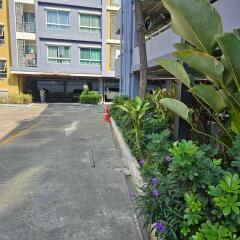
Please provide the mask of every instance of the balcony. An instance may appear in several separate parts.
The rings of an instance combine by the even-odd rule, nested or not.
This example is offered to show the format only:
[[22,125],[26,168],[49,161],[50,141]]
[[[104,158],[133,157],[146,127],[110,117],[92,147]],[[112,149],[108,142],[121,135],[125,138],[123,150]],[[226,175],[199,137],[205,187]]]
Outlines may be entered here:
[[19,40],[17,41],[18,45],[18,66],[20,67],[29,68],[33,68],[37,67],[37,56],[36,51],[37,53],[36,47],[36,43],[35,41],[25,40]]
[[16,18],[16,30],[17,32],[32,33],[36,33],[35,20],[35,12],[34,5],[31,4],[15,3],[15,11],[16,15],[15,20]]
[[110,0],[110,5],[113,6],[120,7],[121,5],[121,0]]
[[23,32],[32,33],[36,33],[36,31],[35,22],[23,22]]

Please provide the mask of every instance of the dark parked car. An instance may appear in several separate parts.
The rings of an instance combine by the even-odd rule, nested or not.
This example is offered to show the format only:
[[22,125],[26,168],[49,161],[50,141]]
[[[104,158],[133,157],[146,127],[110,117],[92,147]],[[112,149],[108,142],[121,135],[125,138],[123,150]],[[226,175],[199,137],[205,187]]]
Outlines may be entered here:
[[80,96],[83,91],[82,89],[74,89],[73,92],[72,99],[75,100],[79,100],[80,98]]

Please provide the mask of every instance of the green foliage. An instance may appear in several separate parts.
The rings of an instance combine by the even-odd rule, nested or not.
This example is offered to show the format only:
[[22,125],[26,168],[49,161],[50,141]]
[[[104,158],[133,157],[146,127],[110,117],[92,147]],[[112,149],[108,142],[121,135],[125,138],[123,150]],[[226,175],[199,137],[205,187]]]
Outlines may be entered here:
[[[182,140],[182,141],[174,143],[169,152],[172,158],[171,162],[167,162],[164,157],[160,158],[158,164],[152,165],[156,167],[151,169],[148,162],[141,168],[141,172],[143,172],[146,180],[147,178],[146,169],[150,169],[153,170],[152,174],[149,174],[149,178],[158,178],[158,185],[147,184],[143,188],[144,195],[138,198],[138,205],[141,210],[141,214],[146,218],[146,224],[151,225],[158,221],[162,222],[166,226],[165,235],[165,239],[181,239],[181,231],[188,233],[189,229],[188,225],[183,223],[196,222],[201,214],[198,212],[201,207],[205,208],[208,202],[208,184],[217,184],[223,174],[223,171],[219,165],[219,161],[213,158],[217,151],[208,145],[199,147],[190,141]],[[159,193],[159,198],[152,198],[152,192],[155,187]],[[188,200],[188,206],[192,209],[185,210],[184,195],[186,200]],[[187,197],[186,193],[193,193]],[[185,224],[185,230],[183,230],[184,226]]]
[[[208,0],[178,0],[163,0],[164,5],[171,15],[172,21],[172,30],[192,45],[186,44],[176,45],[179,50],[173,54],[177,59],[186,64],[192,69],[208,79],[212,85],[201,85],[195,84],[195,76],[189,76],[183,66],[176,61],[165,59],[159,60],[159,64],[173,75],[187,87],[200,104],[210,108],[209,112],[212,118],[218,125],[221,130],[221,134],[216,138],[194,128],[189,115],[191,111],[186,105],[176,100],[172,101],[163,99],[161,103],[176,114],[188,122],[196,132],[212,138],[229,149],[232,145],[234,138],[233,136],[240,133],[240,97],[239,93],[240,89],[240,61],[238,52],[240,51],[240,36],[236,33],[222,33],[222,25],[220,17],[216,10]],[[217,115],[224,110],[228,110],[230,117],[229,121],[222,121]],[[212,54],[217,47],[221,49],[223,57],[219,60]],[[203,14],[206,17],[202,18]]]
[[140,97],[136,97],[133,101],[125,101],[121,106],[121,104],[116,106],[120,108],[120,109],[128,114],[132,121],[133,126],[134,126],[137,154],[138,159],[141,159],[143,156],[141,145],[141,137],[142,139],[141,128],[142,121],[144,117],[144,116],[148,109],[150,109],[150,105],[149,102],[146,102],[142,101]]
[[24,94],[20,93],[22,94],[9,94],[8,96],[0,97],[0,103],[9,104],[28,104],[32,103],[32,96],[28,94]]
[[83,91],[80,97],[80,103],[87,104],[96,104],[100,103],[100,102],[102,98],[102,96],[95,92],[93,92],[86,90],[87,91]]
[[234,159],[232,162],[232,167],[237,167],[240,171],[240,135],[237,135],[234,142],[233,141],[233,145],[232,147],[228,152],[230,156]]
[[229,229],[223,225],[222,225],[219,223],[213,223],[209,220],[207,221],[201,225],[201,227],[197,233],[191,238],[194,240],[240,240],[240,238]]
[[231,174],[230,172],[226,172],[225,174],[216,186],[210,185],[208,188],[208,200],[207,205],[203,206],[196,195],[191,194],[185,194],[185,198],[186,208],[184,211],[184,220],[182,223],[181,233],[186,239],[201,240],[206,240],[211,239],[215,240],[232,239],[240,239],[240,193],[240,182],[238,174]]
[[120,95],[122,96],[116,96],[114,97],[112,102],[113,106],[117,105],[121,105],[125,103],[123,102],[130,100],[128,96]]

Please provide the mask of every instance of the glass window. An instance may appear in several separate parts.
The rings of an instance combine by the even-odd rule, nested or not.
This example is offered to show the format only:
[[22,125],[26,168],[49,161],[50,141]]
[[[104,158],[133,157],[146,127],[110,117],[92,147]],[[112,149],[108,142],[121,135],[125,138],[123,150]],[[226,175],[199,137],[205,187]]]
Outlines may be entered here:
[[6,60],[4,60],[0,59],[0,78],[6,78],[7,76],[7,75]]
[[121,0],[111,0],[111,5],[114,6],[121,6]]
[[101,31],[101,27],[100,16],[96,15],[82,14],[82,13],[79,15],[80,19],[80,29],[81,31],[94,32],[99,32]]
[[35,33],[35,14],[30,12],[24,12],[23,19],[25,20],[23,21],[24,27],[24,31],[26,32]]
[[69,64],[70,62],[70,47],[68,46],[59,46],[52,45],[48,46],[48,62],[51,63],[58,63]]
[[69,16],[69,12],[65,11],[52,11],[48,10],[47,13],[47,29],[52,30],[68,30],[70,29]]
[[95,48],[80,48],[80,64],[98,65],[101,65],[101,49]]
[[2,0],[0,0],[0,10],[2,7]]
[[0,25],[0,44],[4,44],[4,26],[2,25]]

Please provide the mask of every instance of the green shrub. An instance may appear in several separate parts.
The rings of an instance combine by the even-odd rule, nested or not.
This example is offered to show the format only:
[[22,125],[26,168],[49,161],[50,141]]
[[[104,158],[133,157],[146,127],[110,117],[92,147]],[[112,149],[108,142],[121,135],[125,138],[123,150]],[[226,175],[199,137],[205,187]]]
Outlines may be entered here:
[[1,97],[0,99],[0,103],[11,104],[28,104],[32,103],[32,96],[28,94],[24,94],[20,93],[22,94],[10,94],[7,96]]
[[93,92],[89,91],[83,91],[83,92],[80,97],[80,103],[87,104],[92,104],[96,105],[96,104],[100,103],[100,102],[102,98],[102,96],[97,93],[92,91]]
[[[216,152],[216,150],[209,146],[198,147],[191,141],[182,140],[173,144],[169,151],[169,156],[161,157],[158,161],[159,165],[149,165],[147,160],[140,170],[146,174],[146,172],[151,166],[153,168],[148,180],[145,176],[147,183],[142,189],[144,194],[138,198],[137,203],[141,210],[141,214],[145,217],[147,225],[151,226],[157,222],[161,222],[165,227],[164,233],[156,232],[157,236],[165,237],[163,239],[186,239],[185,237],[181,238],[180,230],[182,225],[185,207],[184,198],[185,193],[192,192],[199,200],[202,206],[207,208],[208,200],[208,185],[216,185],[224,173],[224,172],[219,165],[221,161],[219,160],[215,160],[213,156]],[[157,184],[152,184],[152,179],[157,179]]]

